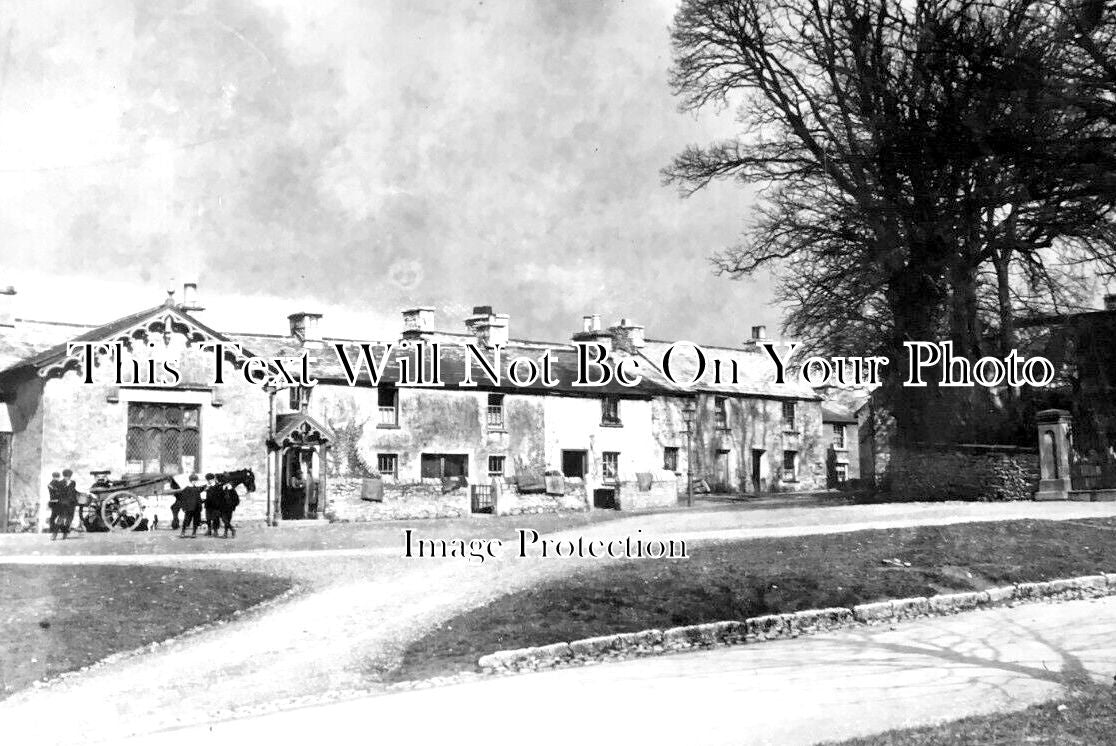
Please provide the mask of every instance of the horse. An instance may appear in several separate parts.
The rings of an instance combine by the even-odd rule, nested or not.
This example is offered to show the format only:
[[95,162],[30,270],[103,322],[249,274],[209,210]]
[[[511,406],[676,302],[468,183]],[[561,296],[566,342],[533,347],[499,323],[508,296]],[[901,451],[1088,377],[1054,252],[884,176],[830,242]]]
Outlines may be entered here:
[[219,485],[229,484],[234,488],[238,486],[243,485],[248,492],[254,492],[256,488],[254,471],[250,468],[243,468],[237,470],[219,473],[215,473],[215,478]]
[[[214,473],[215,480],[219,486],[228,486],[230,498],[218,508],[218,522],[223,521],[226,527],[226,536],[230,529],[235,537],[235,530],[231,526],[232,513],[239,504],[239,496],[234,489],[243,485],[247,492],[254,492],[256,488],[255,474],[251,468],[243,468],[226,472]],[[177,529],[179,523],[177,502],[171,508],[173,517],[172,524],[172,529]],[[216,529],[216,525],[210,528]]]
[[228,538],[230,531],[234,539],[237,532],[231,523],[233,513],[239,504],[239,495],[235,488],[243,486],[247,492],[254,492],[256,487],[254,473],[251,468],[247,468],[227,472],[215,473],[214,477],[218,485],[224,487],[223,496],[217,507],[218,521],[212,528],[215,536],[219,523],[224,523],[224,536]]

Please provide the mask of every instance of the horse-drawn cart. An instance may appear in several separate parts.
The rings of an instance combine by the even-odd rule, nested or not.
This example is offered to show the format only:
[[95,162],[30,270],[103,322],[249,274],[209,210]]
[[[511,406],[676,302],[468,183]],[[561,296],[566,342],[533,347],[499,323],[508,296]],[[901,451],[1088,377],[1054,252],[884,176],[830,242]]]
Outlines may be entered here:
[[[178,491],[189,484],[187,476],[170,474],[152,475],[126,475],[120,480],[109,480],[109,471],[90,472],[95,480],[88,493],[79,493],[78,505],[81,523],[86,531],[137,530],[155,530],[160,523],[172,525]],[[229,486],[240,495],[255,491],[255,475],[250,467],[214,474],[216,484]]]
[[80,493],[78,503],[82,524],[87,531],[132,530],[152,530],[157,526],[162,513],[168,513],[175,498],[174,492],[186,484],[181,475],[160,475],[136,477],[127,477],[117,480],[109,480],[107,471],[92,472],[95,479],[88,493]]

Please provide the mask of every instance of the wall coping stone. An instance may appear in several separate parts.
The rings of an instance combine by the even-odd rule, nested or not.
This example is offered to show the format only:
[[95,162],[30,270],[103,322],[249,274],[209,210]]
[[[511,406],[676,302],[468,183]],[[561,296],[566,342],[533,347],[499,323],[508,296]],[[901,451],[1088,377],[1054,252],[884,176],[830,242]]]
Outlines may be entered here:
[[[940,616],[1008,604],[1093,598],[1116,594],[1116,572],[1039,582],[1025,582],[985,590],[881,601],[857,605],[851,608],[835,607],[676,627],[664,630],[655,629],[601,636],[522,649],[496,651],[479,659],[477,664],[483,674],[506,674],[565,666],[723,646],[746,644],[854,627],[896,622],[919,617]],[[467,672],[461,676],[476,677],[476,672]]]

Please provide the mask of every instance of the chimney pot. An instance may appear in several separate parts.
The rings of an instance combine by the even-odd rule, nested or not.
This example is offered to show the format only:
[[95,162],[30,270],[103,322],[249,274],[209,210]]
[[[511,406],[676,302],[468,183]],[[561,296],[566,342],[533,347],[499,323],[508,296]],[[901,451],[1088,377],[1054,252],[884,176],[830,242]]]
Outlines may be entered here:
[[181,304],[181,308],[186,311],[192,311],[197,312],[205,310],[198,302],[197,295],[197,283],[193,282],[188,283],[184,283]]
[[572,340],[576,342],[595,342],[603,345],[610,350],[613,342],[613,330],[603,331],[601,327],[600,314],[584,315],[583,318],[582,331],[572,334]]
[[766,326],[762,325],[752,326],[751,331],[752,333],[751,338],[754,340],[760,340],[767,339]]

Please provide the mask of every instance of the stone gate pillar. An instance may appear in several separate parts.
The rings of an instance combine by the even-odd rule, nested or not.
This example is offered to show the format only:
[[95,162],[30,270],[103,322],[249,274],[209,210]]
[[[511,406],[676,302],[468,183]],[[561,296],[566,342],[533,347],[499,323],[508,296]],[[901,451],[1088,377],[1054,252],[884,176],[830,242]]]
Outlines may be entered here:
[[1036,414],[1039,453],[1040,481],[1034,500],[1067,500],[1071,489],[1070,466],[1070,426],[1073,419],[1067,410],[1051,409],[1041,411]]

